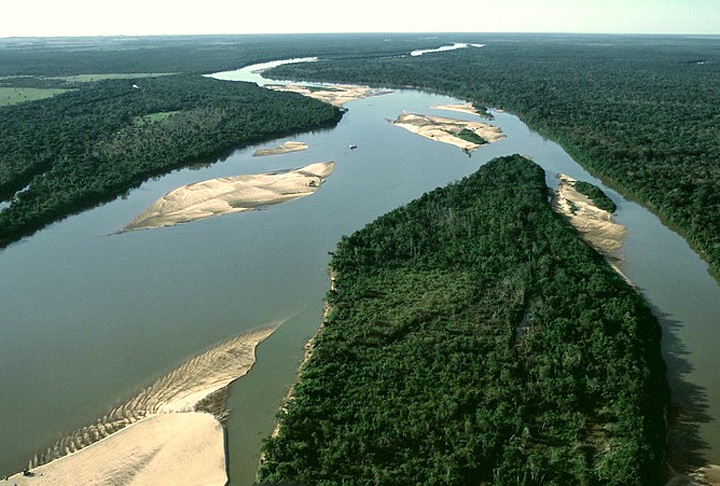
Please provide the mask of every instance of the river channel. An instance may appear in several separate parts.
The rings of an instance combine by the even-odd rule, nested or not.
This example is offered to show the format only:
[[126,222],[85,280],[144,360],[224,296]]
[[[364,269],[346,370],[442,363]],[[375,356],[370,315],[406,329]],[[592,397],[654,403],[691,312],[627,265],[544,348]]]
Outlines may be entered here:
[[[231,388],[227,429],[231,484],[252,483],[261,440],[272,432],[276,410],[292,382],[306,342],[320,325],[324,294],[329,286],[327,272],[328,255],[342,235],[355,231],[382,214],[437,187],[462,178],[496,156],[524,153],[545,169],[549,185],[555,185],[558,172],[600,185],[619,207],[615,219],[628,228],[621,267],[649,301],[663,325],[664,349],[674,396],[697,426],[686,439],[709,462],[720,463],[720,383],[714,371],[720,367],[720,287],[708,273],[707,266],[684,240],[643,207],[611,190],[573,161],[558,145],[536,134],[512,114],[496,112],[493,122],[508,136],[505,140],[481,147],[470,156],[455,147],[423,138],[388,123],[404,111],[469,119],[474,116],[433,109],[434,105],[461,102],[452,98],[413,91],[397,91],[352,102],[337,127],[244,148],[211,165],[180,170],[147,182],[122,198],[58,222],[0,253],[0,475],[24,468],[33,453],[75,429],[93,422],[141,388],[196,354],[220,342],[273,321],[285,323],[258,347],[256,366]],[[295,168],[322,161],[336,161],[335,170],[316,194],[267,209],[219,217],[171,227],[114,235],[156,199],[180,185],[212,178]],[[273,147],[288,139],[308,143],[308,151],[254,158],[257,147]],[[250,68],[216,76],[223,79],[265,82]]]

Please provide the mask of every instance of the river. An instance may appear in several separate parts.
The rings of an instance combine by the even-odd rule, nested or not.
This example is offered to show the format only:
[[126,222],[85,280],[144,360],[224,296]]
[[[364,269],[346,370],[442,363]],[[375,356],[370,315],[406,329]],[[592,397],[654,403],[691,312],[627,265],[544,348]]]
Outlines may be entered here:
[[[329,282],[326,274],[328,255],[342,235],[354,232],[380,215],[431,190],[469,174],[494,157],[515,153],[528,154],[546,170],[548,184],[555,185],[557,172],[599,184],[618,205],[617,220],[629,228],[621,267],[652,305],[663,324],[664,354],[668,363],[674,398],[692,413],[699,427],[686,438],[710,462],[720,463],[720,384],[714,375],[720,356],[714,349],[720,341],[720,288],[696,253],[653,214],[604,185],[574,162],[558,145],[533,132],[512,114],[494,112],[496,123],[508,137],[468,155],[456,148],[420,137],[388,123],[402,111],[466,118],[473,116],[430,109],[437,104],[459,102],[452,98],[413,91],[399,91],[352,102],[336,128],[297,135],[294,139],[310,144],[307,151],[268,157],[252,157],[257,146],[241,149],[212,165],[181,170],[147,182],[123,198],[63,220],[0,252],[0,410],[0,475],[25,467],[30,456],[70,431],[93,422],[142,387],[212,345],[270,322],[286,322],[258,348],[258,361],[250,373],[231,387],[228,444],[231,484],[251,483],[261,440],[272,431],[275,412],[293,380],[305,343],[318,327]],[[211,178],[300,167],[317,161],[336,161],[335,171],[316,194],[264,210],[215,218],[172,227],[113,235],[156,199],[180,185]],[[274,147],[286,139],[262,143],[261,147]],[[225,73],[225,79],[243,79],[234,74]]]

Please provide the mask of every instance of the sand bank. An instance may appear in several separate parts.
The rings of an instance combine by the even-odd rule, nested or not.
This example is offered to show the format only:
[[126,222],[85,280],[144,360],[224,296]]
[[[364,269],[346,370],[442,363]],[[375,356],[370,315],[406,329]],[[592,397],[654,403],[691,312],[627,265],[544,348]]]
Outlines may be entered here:
[[315,86],[311,87],[295,85],[265,85],[266,88],[278,91],[284,91],[297,93],[340,107],[351,101],[389,93],[391,91],[361,86],[351,85],[336,85],[319,87]]
[[505,138],[500,128],[481,122],[472,122],[437,116],[421,115],[404,112],[393,122],[393,124],[430,139],[454,145],[469,153],[482,145],[457,136],[464,130],[468,130],[483,139],[488,143],[493,143]]
[[692,477],[699,482],[699,484],[705,485],[716,486],[720,485],[720,465],[709,465],[699,469],[697,473]]
[[211,400],[231,383],[246,374],[254,364],[256,347],[282,323],[276,322],[264,328],[249,332],[224,342],[193,358],[144,389],[124,404],[115,408],[93,424],[78,430],[58,442],[30,463],[32,478],[18,474],[10,479],[19,484],[226,484],[224,434],[218,418],[201,410],[212,408],[221,416],[225,415],[224,403],[212,405]]
[[260,156],[279,155],[299,151],[306,150],[308,147],[308,145],[301,142],[287,141],[281,145],[277,147],[273,148],[262,148],[255,151],[254,156]]
[[289,201],[312,194],[319,189],[322,183],[334,170],[334,162],[320,162],[292,171],[245,175],[214,179],[186,185],[171,191],[154,203],[121,231],[125,232],[141,229],[169,226],[220,215],[241,212]]
[[621,249],[626,231],[625,227],[613,221],[612,214],[595,206],[588,197],[580,193],[574,188],[575,180],[563,174],[559,174],[560,184],[553,196],[552,203],[553,209],[566,218],[578,231],[585,241],[605,256],[611,258],[618,258],[617,252]]
[[30,476],[17,475],[10,478],[10,484],[25,485],[91,485],[112,484],[135,485],[225,485],[228,480],[225,468],[224,437],[222,426],[216,418],[206,413],[176,413],[149,417],[127,427],[121,431],[74,454],[33,469]]
[[672,472],[672,476],[665,484],[665,486],[720,486],[720,466],[711,464],[710,464],[703,467],[687,473]]

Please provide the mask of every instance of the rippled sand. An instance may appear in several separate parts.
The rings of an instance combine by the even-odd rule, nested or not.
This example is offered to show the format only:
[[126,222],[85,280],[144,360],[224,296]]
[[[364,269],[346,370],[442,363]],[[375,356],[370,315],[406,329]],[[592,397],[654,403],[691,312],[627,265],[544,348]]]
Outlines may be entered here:
[[213,404],[213,397],[234,381],[247,373],[255,362],[255,348],[282,323],[277,322],[265,328],[246,333],[212,348],[190,360],[144,389],[124,404],[114,408],[106,415],[93,424],[76,431],[61,440],[33,460],[29,476],[18,474],[10,478],[13,484],[193,484],[226,484],[224,433],[219,418],[202,410],[210,408],[221,416],[225,413],[224,404]]
[[265,206],[279,204],[312,194],[318,190],[325,179],[333,172],[335,162],[320,162],[298,169],[281,172],[254,174],[220,178],[189,184],[178,188],[168,193],[154,203],[124,228],[121,232],[175,225],[216,216],[246,211]]

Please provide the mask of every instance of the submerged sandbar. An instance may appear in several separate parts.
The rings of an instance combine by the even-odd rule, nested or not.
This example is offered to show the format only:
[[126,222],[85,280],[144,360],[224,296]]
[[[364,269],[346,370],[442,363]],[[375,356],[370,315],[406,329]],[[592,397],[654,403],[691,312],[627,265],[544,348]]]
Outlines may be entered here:
[[168,193],[154,203],[124,228],[123,232],[174,225],[215,216],[246,211],[289,201],[312,194],[318,190],[325,179],[333,172],[335,162],[320,162],[298,169],[281,172],[275,172],[219,178],[185,185]]
[[[468,152],[474,151],[484,143],[493,143],[506,138],[500,128],[483,122],[474,122],[438,116],[424,115],[402,112],[398,118],[391,123],[427,138],[456,146]],[[469,132],[481,140],[472,142],[468,137],[462,138],[464,133]]]

